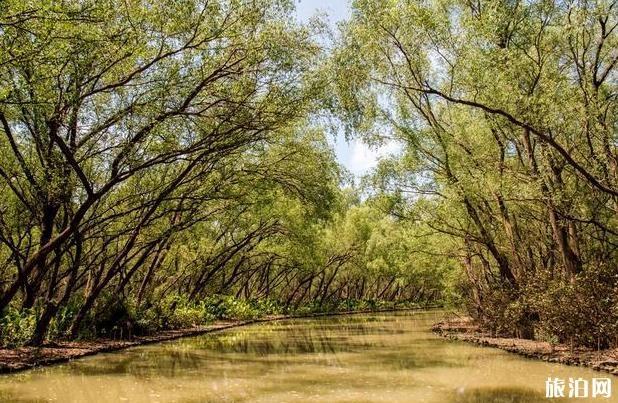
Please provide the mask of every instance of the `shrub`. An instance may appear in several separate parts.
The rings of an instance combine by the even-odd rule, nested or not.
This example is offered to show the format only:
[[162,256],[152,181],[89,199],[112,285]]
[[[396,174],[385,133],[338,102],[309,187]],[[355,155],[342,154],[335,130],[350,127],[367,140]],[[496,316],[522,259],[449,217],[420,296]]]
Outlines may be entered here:
[[606,348],[616,343],[615,337],[618,331],[618,313],[616,309],[618,302],[618,276],[611,271],[603,267],[595,267],[594,270],[584,270],[568,282],[561,279],[546,279],[544,289],[540,290],[533,296],[537,311],[542,313],[538,325],[540,332],[556,339],[560,342],[597,348]]
[[80,305],[78,300],[71,300],[68,305],[60,307],[56,315],[50,323],[48,333],[48,337],[51,339],[55,339],[63,337],[67,333],[69,329],[73,319],[78,311]]
[[476,314],[481,326],[486,329],[497,335],[508,337],[534,338],[534,327],[537,320],[537,316],[533,308],[526,297],[526,293],[522,293],[521,289],[515,290],[506,286],[486,290],[483,296],[482,307],[477,307]]
[[206,324],[211,320],[211,316],[206,312],[204,306],[199,304],[193,306],[187,305],[178,306],[172,313],[168,320],[168,324],[170,328],[183,328],[202,325]]
[[0,345],[7,347],[14,347],[22,345],[32,337],[36,323],[37,313],[34,309],[20,310],[13,308],[8,308],[0,319]]
[[260,316],[260,311],[251,302],[241,299],[237,299],[232,296],[215,295],[204,300],[205,310],[215,318],[220,319],[252,319]]

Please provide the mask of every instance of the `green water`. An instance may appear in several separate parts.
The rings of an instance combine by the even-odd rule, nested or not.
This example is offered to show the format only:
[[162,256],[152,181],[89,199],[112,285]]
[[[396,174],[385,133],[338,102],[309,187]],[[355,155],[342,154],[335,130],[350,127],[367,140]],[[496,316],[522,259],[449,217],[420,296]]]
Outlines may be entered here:
[[[558,399],[545,400],[545,380],[549,377],[592,379],[606,375],[586,369],[552,364],[526,359],[498,350],[444,340],[431,334],[429,326],[443,315],[439,311],[357,315],[291,320],[254,325],[203,336],[135,348],[115,353],[102,354],[65,364],[0,377],[0,401],[35,402],[47,401],[68,402],[200,402],[221,401],[266,402],[552,402]],[[597,398],[588,401],[618,401],[613,399]],[[618,378],[612,377],[616,396]]]

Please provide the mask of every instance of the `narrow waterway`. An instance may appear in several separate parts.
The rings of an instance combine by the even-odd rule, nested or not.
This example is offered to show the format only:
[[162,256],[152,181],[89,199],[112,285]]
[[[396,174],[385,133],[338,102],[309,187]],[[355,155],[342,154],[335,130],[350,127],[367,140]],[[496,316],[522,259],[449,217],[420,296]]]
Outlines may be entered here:
[[[430,331],[431,324],[440,319],[442,312],[430,311],[329,317],[280,321],[249,326],[208,335],[135,348],[115,353],[102,354],[65,364],[0,377],[0,401],[35,402],[49,401],[68,402],[209,402],[214,401],[286,402],[550,402],[545,397],[545,382],[548,377],[587,379],[609,377],[617,389],[618,378],[581,368],[555,365],[519,357],[496,349],[479,347],[436,337]],[[618,401],[615,390],[612,398],[580,399],[575,401]]]

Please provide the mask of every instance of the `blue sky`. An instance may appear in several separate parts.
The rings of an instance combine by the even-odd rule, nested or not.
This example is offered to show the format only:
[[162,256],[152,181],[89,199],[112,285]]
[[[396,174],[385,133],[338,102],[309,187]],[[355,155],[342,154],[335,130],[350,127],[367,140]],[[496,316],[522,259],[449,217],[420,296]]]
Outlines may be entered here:
[[[358,177],[370,171],[377,163],[380,157],[395,153],[400,149],[399,145],[394,142],[390,142],[379,148],[370,148],[365,144],[358,140],[346,141],[342,133],[340,133],[332,140],[339,162]],[[345,20],[351,15],[350,2],[346,0],[333,0],[329,1],[311,0],[295,0],[297,17],[301,21],[306,21],[317,13],[326,14],[331,27],[335,27],[338,22]]]

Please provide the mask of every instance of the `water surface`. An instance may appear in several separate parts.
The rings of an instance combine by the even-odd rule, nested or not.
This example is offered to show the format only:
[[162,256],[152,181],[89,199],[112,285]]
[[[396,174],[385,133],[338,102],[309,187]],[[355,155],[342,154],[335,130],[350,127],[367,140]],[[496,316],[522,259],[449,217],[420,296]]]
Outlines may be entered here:
[[[551,364],[524,358],[492,348],[485,348],[439,338],[430,333],[430,326],[444,314],[438,311],[418,312],[341,316],[281,321],[248,326],[207,335],[129,349],[121,352],[102,354],[68,363],[0,377],[0,401],[31,402],[212,402],[220,401],[257,402],[503,402],[556,402],[545,398],[545,380],[549,377],[590,379],[609,376],[587,369]],[[596,398],[587,401],[618,401],[614,399]],[[618,378],[611,376],[615,391]]]

